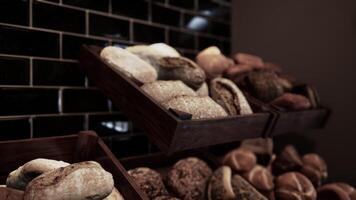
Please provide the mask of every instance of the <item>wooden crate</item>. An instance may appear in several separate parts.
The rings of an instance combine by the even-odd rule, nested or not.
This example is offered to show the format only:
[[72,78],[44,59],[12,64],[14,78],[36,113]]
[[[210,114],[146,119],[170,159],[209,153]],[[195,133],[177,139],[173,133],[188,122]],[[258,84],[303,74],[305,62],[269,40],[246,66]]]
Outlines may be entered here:
[[94,132],[86,131],[87,132],[82,132],[77,135],[34,139],[8,141],[0,142],[0,185],[5,184],[7,175],[12,171],[16,169],[20,166],[29,161],[38,158],[43,158],[59,160],[72,163],[91,160],[96,161],[101,164],[104,169],[112,174],[115,182],[115,186],[126,200],[133,199],[144,199],[145,195],[141,192],[136,190],[133,185],[133,181],[127,174],[123,166],[119,162],[100,138]]
[[240,116],[232,116],[214,119],[186,120],[180,118],[157,103],[148,95],[140,89],[138,85],[121,73],[116,72],[100,59],[100,55],[101,47],[89,46],[84,45],[80,54],[80,66],[90,80],[94,82],[112,101],[117,106],[131,119],[136,123],[140,124],[152,142],[156,144],[160,149],[168,153],[178,152],[183,150],[192,149],[213,145],[242,140],[248,138],[254,138],[264,136],[267,129],[273,116],[268,112],[260,112],[257,107],[253,106],[256,112],[255,114]]

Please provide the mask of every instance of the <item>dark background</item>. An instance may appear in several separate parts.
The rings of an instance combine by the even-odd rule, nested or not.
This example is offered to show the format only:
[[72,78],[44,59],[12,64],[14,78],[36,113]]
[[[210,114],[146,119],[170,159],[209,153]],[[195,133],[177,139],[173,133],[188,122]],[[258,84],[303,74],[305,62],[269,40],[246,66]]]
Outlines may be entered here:
[[301,151],[314,150],[322,155],[327,162],[330,170],[330,181],[345,181],[356,184],[356,119],[355,115],[356,107],[355,101],[356,95],[355,81],[356,55],[356,0],[270,0],[266,1],[256,0],[233,0],[232,52],[242,51],[262,56],[265,60],[274,61],[283,65],[286,72],[290,73],[303,80],[316,86],[320,94],[322,102],[330,107],[333,112],[332,116],[325,130],[302,133],[277,139],[280,142],[293,142],[298,144]]

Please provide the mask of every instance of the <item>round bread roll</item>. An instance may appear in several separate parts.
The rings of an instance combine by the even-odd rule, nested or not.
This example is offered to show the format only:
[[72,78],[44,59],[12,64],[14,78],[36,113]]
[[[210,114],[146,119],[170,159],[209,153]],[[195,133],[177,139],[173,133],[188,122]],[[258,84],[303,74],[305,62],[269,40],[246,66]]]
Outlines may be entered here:
[[145,83],[152,82],[156,80],[158,76],[157,72],[153,66],[141,59],[137,56],[128,51],[121,48],[120,47],[108,46],[101,51],[100,56],[111,68],[124,74],[128,77],[140,83]]
[[238,148],[231,151],[226,154],[223,159],[222,162],[223,165],[226,165],[230,167],[234,170],[240,172],[245,172],[249,171],[254,167],[256,166],[257,160],[255,154],[251,151],[247,149],[242,148]]
[[91,161],[72,164],[66,167],[62,167],[48,172],[41,175],[31,181],[26,188],[24,198],[24,200],[82,200],[87,199],[96,200],[100,200],[110,195],[114,187],[114,183],[112,175],[104,170],[97,162]]
[[156,81],[151,83],[147,83],[142,86],[141,85],[141,89],[151,96],[151,97],[159,103],[166,101],[178,96],[197,96],[197,95],[192,89],[185,85],[182,81],[178,80],[174,81]]
[[190,158],[183,159],[174,164],[174,165],[167,175],[167,185],[175,195],[184,200],[199,200],[204,198],[206,185],[209,178],[212,173],[212,171],[208,165],[203,161],[195,157],[188,157]]
[[192,119],[202,119],[215,118],[228,116],[226,112],[220,105],[215,102],[209,97],[181,96],[170,99],[170,100],[162,102],[162,104],[165,108],[169,109],[170,108],[192,114]]
[[151,199],[154,199],[155,197],[168,195],[168,192],[165,187],[161,176],[158,172],[149,168],[144,167],[140,167],[138,168],[132,169],[127,172],[131,176],[141,189],[141,190],[145,192],[147,196]]
[[54,170],[58,168],[67,166],[70,164],[65,162],[55,160],[39,158],[28,162],[18,168],[18,169],[11,172],[7,178],[6,183],[7,187],[13,188],[21,190],[25,190],[26,187],[29,182],[38,176],[46,172]]

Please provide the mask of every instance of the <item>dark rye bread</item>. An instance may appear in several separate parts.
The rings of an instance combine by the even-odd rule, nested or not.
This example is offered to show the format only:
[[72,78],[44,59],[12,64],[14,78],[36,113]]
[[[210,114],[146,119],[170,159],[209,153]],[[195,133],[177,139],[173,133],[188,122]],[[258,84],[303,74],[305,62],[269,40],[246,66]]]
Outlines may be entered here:
[[162,102],[162,105],[167,109],[171,108],[180,111],[187,113],[192,114],[192,119],[205,119],[223,117],[228,116],[225,110],[218,104],[209,97],[208,96],[204,97],[188,96],[180,96],[171,99],[167,101]]
[[24,198],[24,200],[85,200],[83,199],[99,200],[103,199],[111,193],[114,187],[114,183],[112,175],[104,170],[97,162],[92,161],[88,161],[69,165],[70,166],[59,168],[55,170],[42,174],[30,182],[26,188]]
[[136,183],[141,189],[150,199],[154,199],[155,197],[168,195],[168,193],[164,185],[162,178],[160,174],[154,170],[146,167],[140,167],[138,168],[132,169],[128,171],[128,174],[133,178]]
[[158,63],[159,69],[159,75],[160,79],[167,80],[180,80],[184,82],[185,84],[194,89],[198,89],[205,81],[206,77],[205,73],[196,63],[189,59],[184,57],[164,57],[160,59],[159,59]]
[[216,78],[211,82],[210,91],[211,95],[213,100],[214,100],[224,108],[229,115],[242,115],[251,114],[253,113],[251,108],[248,102],[243,94],[237,86],[231,81],[227,79],[223,78]]
[[166,101],[178,96],[197,96],[197,94],[190,88],[181,81],[180,80],[170,81],[165,81],[159,80],[161,81],[156,81],[151,83],[147,83],[140,87],[144,91],[159,103]]
[[203,161],[198,158],[194,157],[188,157],[177,162],[168,173],[166,178],[167,186],[175,195],[184,200],[200,200],[204,199],[206,185],[209,178],[212,173],[212,171],[208,165]]

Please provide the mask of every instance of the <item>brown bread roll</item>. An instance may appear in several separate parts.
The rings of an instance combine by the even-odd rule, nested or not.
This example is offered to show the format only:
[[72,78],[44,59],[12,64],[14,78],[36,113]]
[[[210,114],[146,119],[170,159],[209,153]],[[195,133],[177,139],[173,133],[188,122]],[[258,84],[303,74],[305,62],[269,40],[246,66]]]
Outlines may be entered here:
[[190,158],[183,159],[174,164],[174,165],[167,175],[167,185],[175,195],[184,200],[200,200],[204,199],[206,184],[212,173],[212,171],[208,165],[203,161],[198,158],[194,157],[188,157]]
[[0,187],[0,200],[23,200],[24,192],[20,190],[4,187]]
[[62,167],[48,172],[41,175],[31,181],[26,188],[24,198],[24,200],[82,200],[87,199],[98,200],[103,199],[111,193],[114,187],[114,183],[112,175],[104,170],[97,162],[91,161],[72,164],[66,167]]
[[223,159],[222,162],[223,165],[226,165],[230,167],[234,170],[240,172],[246,172],[251,170],[256,164],[256,156],[250,150],[242,148],[238,148],[238,149],[233,150],[226,154]]
[[67,166],[70,164],[65,162],[48,159],[38,158],[40,159],[35,159],[26,163],[22,166],[21,166],[16,170],[15,170],[8,175],[6,182],[7,187],[21,190],[25,190],[25,189],[29,182],[38,176],[46,172],[48,172],[58,168]]
[[208,186],[207,192],[208,200],[228,200],[233,199],[237,196],[233,190],[232,183],[231,184],[232,173],[231,168],[227,166],[222,166],[217,169],[214,172],[210,179]]
[[200,52],[199,53],[196,58],[197,63],[205,72],[208,78],[211,79],[221,76],[226,69],[233,65],[233,61],[230,59],[226,57],[220,52],[219,48],[215,46],[212,46],[205,49]]
[[256,155],[258,163],[264,166],[266,166],[269,164],[270,164],[273,154],[273,140],[270,138],[255,138],[251,139],[247,139],[242,141],[240,147],[243,148],[247,149],[251,151]]
[[227,116],[227,114],[223,108],[209,97],[205,97],[185,96],[180,96],[161,103],[167,109],[171,108],[176,110],[185,112],[186,113],[192,114],[192,119],[205,119],[223,117]]
[[152,82],[156,80],[158,76],[157,72],[153,66],[147,62],[146,62],[130,52],[118,47],[110,46],[106,47],[101,51],[100,56],[113,70],[120,72],[137,82],[141,83],[145,83]]
[[197,95],[192,89],[185,85],[182,81],[178,80],[174,81],[156,81],[151,83],[147,83],[140,87],[144,91],[159,103],[169,100],[175,97],[182,96],[197,96]]
[[263,68],[265,64],[264,63],[261,57],[260,57],[253,55],[245,53],[236,53],[233,57],[236,63],[237,62],[239,64],[245,64],[260,68]]
[[164,57],[160,59],[159,59],[158,63],[159,67],[159,75],[160,79],[167,80],[180,80],[184,82],[185,84],[194,89],[198,89],[205,81],[206,77],[205,73],[196,63],[189,59],[184,57]]
[[326,179],[328,175],[327,166],[326,162],[317,154],[311,153],[307,154],[302,157],[303,167],[302,165],[301,173],[302,173],[309,178],[315,187],[319,187],[322,183]]
[[242,200],[266,200],[268,199],[259,192],[250,184],[243,178],[237,174],[232,177],[232,184],[233,190],[236,195],[235,199]]
[[276,189],[275,196],[276,194],[276,199],[281,200],[316,200],[317,194],[316,196],[316,191],[314,187],[307,177],[306,177],[302,174],[298,172],[288,172],[276,178]]
[[274,178],[270,171],[266,168],[262,166],[258,165],[256,165],[256,166],[246,173],[245,173],[243,177],[253,185],[258,191],[267,193],[273,190],[274,188]]
[[288,110],[306,110],[312,107],[310,100],[309,102],[309,99],[302,95],[290,93],[285,93],[272,101],[270,103],[276,106],[284,108]]
[[155,197],[168,195],[168,192],[164,184],[161,176],[159,173],[152,169],[144,167],[140,167],[138,168],[132,169],[128,171],[128,173],[134,180],[140,188],[141,190],[145,192],[147,196],[151,199],[155,198]]
[[278,175],[279,175],[286,172],[294,171],[298,171],[301,169],[302,165],[302,161],[300,156],[296,149],[291,145],[287,145],[282,151],[276,158],[273,162],[272,164],[272,168],[273,174]]
[[224,108],[229,115],[239,115],[237,114],[243,115],[252,114],[253,112],[249,104],[244,95],[236,85],[231,81],[227,79],[223,78],[216,78],[211,82],[210,91],[211,95],[214,100]]
[[336,182],[338,183],[332,183],[324,185],[319,188],[317,192],[318,200],[356,200],[355,196],[356,192],[354,187],[353,187],[348,184],[340,182]]

